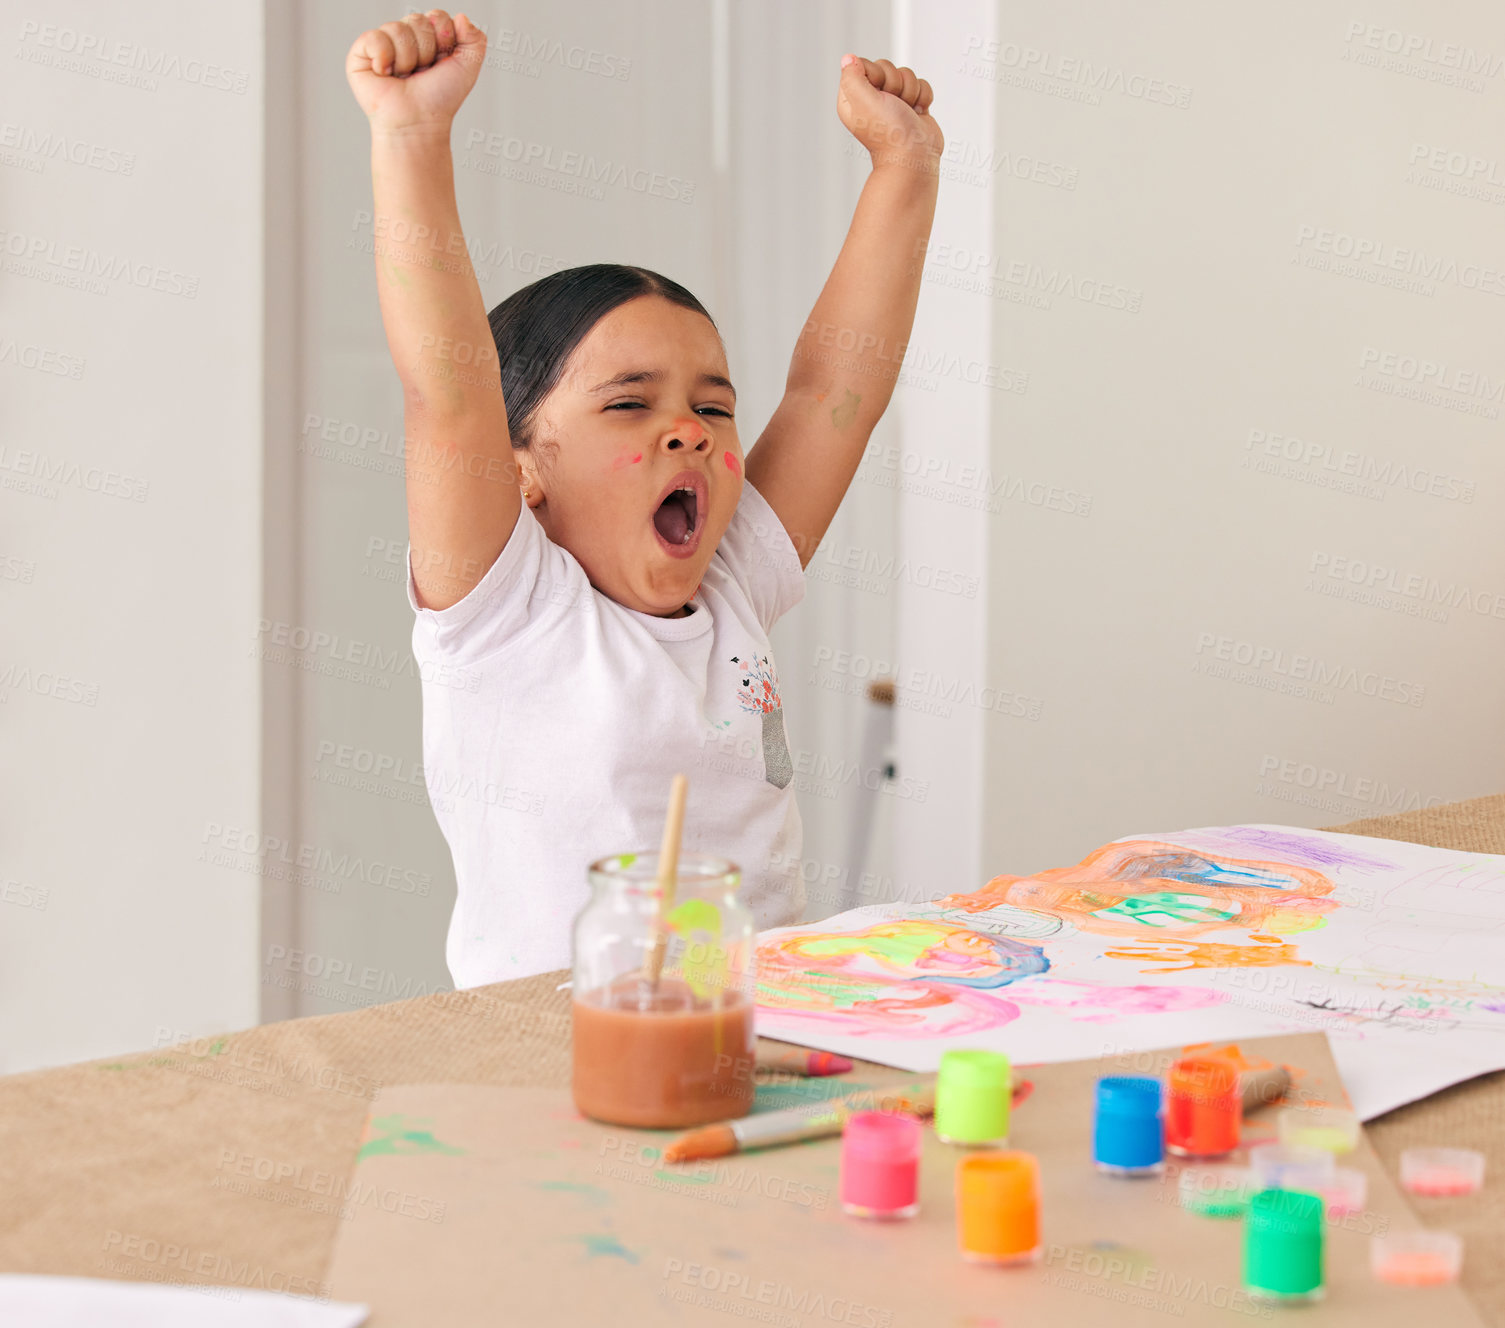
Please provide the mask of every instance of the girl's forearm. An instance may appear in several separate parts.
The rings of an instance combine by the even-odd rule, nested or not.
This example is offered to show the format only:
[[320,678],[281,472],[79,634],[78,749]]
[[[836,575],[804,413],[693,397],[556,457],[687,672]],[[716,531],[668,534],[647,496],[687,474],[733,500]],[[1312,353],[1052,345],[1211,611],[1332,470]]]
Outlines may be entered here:
[[935,169],[876,164],[866,181],[840,254],[797,342],[786,382],[786,394],[809,391],[838,401],[857,399],[854,424],[869,433],[888,406],[901,365],[903,348],[911,333],[920,289],[923,264],[919,260],[931,233],[939,178]]
[[403,386],[407,411],[438,419],[492,412],[500,417],[500,437],[505,439],[505,418],[497,359],[483,298],[464,239],[456,202],[448,126],[396,133],[373,132],[371,162],[374,199],[374,248],[379,299],[390,352]]

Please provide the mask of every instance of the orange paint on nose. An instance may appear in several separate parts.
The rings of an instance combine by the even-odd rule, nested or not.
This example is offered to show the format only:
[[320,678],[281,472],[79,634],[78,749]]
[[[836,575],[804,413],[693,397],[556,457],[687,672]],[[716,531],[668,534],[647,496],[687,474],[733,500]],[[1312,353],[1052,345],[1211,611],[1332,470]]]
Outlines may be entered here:
[[738,460],[732,452],[728,451],[724,453],[724,462],[727,468],[734,474],[740,473],[740,468]]

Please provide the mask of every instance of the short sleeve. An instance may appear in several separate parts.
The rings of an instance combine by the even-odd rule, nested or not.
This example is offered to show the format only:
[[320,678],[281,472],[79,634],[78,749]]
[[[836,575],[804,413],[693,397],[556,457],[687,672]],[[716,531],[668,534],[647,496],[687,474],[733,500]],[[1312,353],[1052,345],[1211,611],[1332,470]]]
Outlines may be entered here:
[[481,580],[456,604],[437,610],[420,606],[411,566],[412,550],[408,545],[407,601],[415,614],[413,645],[415,657],[465,665],[500,651],[544,620],[588,601],[593,592],[583,569],[567,552],[549,540],[531,509],[524,503],[506,544]]
[[776,513],[752,484],[744,479],[738,506],[714,556],[724,564],[731,577],[745,593],[765,631],[804,597],[805,577],[797,550]]

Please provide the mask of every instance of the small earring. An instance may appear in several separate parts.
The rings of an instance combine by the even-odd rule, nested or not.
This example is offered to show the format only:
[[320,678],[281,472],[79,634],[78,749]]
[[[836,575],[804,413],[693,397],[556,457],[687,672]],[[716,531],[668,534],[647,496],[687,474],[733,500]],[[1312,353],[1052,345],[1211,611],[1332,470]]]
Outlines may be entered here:
[[526,488],[523,492],[523,497],[525,501],[531,498],[530,492]]

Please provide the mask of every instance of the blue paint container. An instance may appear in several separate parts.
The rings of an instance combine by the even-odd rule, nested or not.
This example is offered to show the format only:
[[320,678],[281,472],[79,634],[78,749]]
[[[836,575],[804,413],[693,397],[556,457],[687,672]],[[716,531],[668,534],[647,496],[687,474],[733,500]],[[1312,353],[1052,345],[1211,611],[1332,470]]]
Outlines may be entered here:
[[1130,1076],[1107,1076],[1097,1081],[1094,1133],[1094,1164],[1099,1171],[1116,1176],[1157,1175],[1164,1170],[1165,1148],[1161,1082],[1155,1078]]

